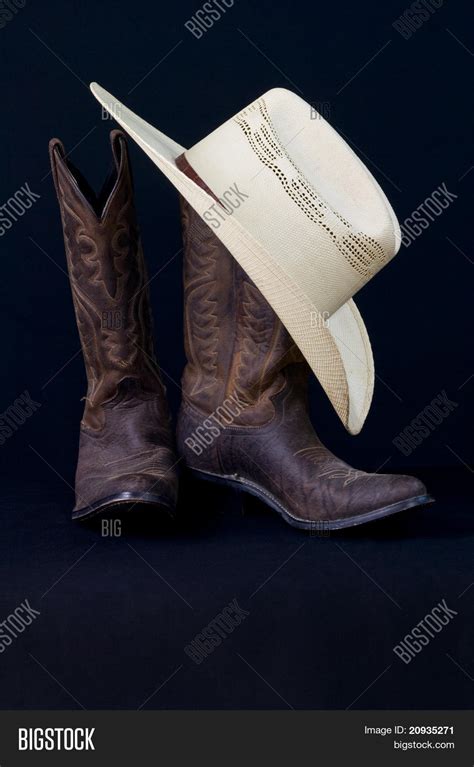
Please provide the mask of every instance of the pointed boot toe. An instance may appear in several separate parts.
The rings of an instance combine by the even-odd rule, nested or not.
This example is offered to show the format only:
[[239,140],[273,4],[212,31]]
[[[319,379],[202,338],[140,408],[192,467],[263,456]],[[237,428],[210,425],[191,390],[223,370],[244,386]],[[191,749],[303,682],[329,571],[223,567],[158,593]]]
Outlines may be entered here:
[[397,505],[399,510],[429,503],[434,501],[423,482],[415,477],[407,475],[380,475],[380,478],[387,478],[386,485],[382,493],[385,505]]
[[146,505],[153,506],[174,518],[178,487],[174,465],[175,461],[173,452],[165,448],[153,447],[136,457],[130,451],[123,458],[115,460],[114,474],[110,470],[110,464],[97,464],[95,469],[86,470],[83,480],[76,480],[76,506],[73,512],[73,519],[83,519],[111,514],[134,511]]

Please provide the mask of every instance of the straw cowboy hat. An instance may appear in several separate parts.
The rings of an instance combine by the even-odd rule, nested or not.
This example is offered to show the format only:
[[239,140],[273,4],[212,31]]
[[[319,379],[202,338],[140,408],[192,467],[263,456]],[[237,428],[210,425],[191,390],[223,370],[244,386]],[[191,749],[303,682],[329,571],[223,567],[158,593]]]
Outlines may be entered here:
[[[93,94],[157,165],[201,217],[211,225],[215,233],[260,290],[275,311],[306,358],[347,430],[356,435],[363,426],[372,399],[374,379],[373,357],[367,331],[352,297],[397,253],[400,243],[400,229],[392,208],[374,177],[337,132],[300,97],[284,89],[272,89],[187,150],[132,112],[96,83],[90,84]],[[231,206],[229,189],[240,192],[239,204]]]

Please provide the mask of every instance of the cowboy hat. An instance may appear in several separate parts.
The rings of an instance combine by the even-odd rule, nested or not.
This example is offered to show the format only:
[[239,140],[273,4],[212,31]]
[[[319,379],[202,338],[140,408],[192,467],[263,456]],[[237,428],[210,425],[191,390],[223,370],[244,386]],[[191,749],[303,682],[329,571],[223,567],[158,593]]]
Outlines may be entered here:
[[[347,430],[354,435],[361,430],[372,400],[374,377],[373,359],[368,334],[352,296],[395,256],[400,244],[400,229],[394,213],[378,183],[344,140],[314,109],[296,94],[281,88],[270,90],[187,151],[123,105],[96,83],[90,84],[93,94],[157,165],[202,218],[212,226],[216,234],[264,295],[306,358]],[[233,206],[226,191],[239,190],[239,204]]]

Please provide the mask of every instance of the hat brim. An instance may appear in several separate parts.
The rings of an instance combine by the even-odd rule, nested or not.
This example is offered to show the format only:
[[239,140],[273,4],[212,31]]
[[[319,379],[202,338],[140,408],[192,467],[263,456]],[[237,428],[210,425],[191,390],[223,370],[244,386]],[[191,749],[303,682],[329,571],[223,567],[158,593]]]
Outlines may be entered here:
[[[227,216],[214,232],[259,289],[281,320],[306,359],[348,432],[352,434],[360,433],[371,404],[374,384],[374,367],[371,346],[362,318],[353,300],[349,300],[327,319],[306,295],[304,291],[261,244],[233,216]],[[215,205],[215,199],[177,167],[176,159],[185,152],[184,148],[134,113],[95,82],[90,87],[93,95],[145,152],[201,217]]]

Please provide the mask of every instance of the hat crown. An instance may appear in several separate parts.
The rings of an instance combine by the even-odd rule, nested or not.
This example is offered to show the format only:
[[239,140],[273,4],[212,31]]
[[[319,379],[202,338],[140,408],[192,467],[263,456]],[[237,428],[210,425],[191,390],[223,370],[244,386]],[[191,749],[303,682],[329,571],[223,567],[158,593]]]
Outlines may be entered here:
[[320,310],[331,314],[339,308],[382,268],[398,251],[399,231],[395,215],[378,184],[347,144],[319,114],[314,120],[315,110],[301,98],[284,89],[273,89],[259,98],[185,153],[188,162],[218,198],[234,182],[249,199],[233,211],[235,218],[274,254],[280,253],[282,265],[301,275],[302,284],[308,284],[307,272],[313,262],[313,297]]

